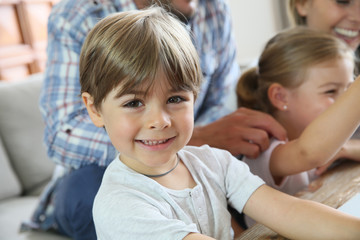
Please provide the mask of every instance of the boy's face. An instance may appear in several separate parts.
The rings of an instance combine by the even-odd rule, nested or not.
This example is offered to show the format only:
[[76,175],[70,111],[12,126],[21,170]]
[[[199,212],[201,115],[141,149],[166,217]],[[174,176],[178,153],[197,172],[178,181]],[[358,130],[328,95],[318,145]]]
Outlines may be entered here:
[[288,90],[289,92],[287,102],[288,110],[286,111],[287,117],[287,125],[292,127],[288,129],[289,138],[293,139],[298,138],[305,128],[311,122],[331,105],[349,87],[353,80],[353,62],[348,58],[339,58],[339,59],[327,61],[313,66],[308,69],[305,76],[304,82],[297,88]]
[[100,127],[104,125],[114,147],[121,153],[120,158],[126,165],[138,172],[146,174],[160,174],[169,170],[169,166],[173,166],[174,161],[177,152],[187,144],[191,137],[194,123],[193,114],[194,96],[192,92],[186,91],[176,92],[171,88],[165,75],[161,72],[156,76],[155,83],[149,90],[145,97],[146,88],[139,88],[133,93],[129,93],[117,98],[116,96],[119,89],[114,89],[106,97],[101,106],[101,110],[97,111],[86,103],[90,115],[95,125]]

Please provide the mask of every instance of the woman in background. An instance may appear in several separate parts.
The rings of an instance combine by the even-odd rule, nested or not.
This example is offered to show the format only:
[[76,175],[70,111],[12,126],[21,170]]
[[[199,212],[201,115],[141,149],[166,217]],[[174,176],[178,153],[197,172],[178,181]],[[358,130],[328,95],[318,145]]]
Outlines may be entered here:
[[[312,29],[329,33],[334,36],[343,40],[356,52],[356,56],[360,57],[360,51],[359,47],[360,43],[360,0],[290,0],[288,6],[288,16],[292,24],[296,26],[307,26]],[[356,67],[357,73],[360,68],[360,64],[357,60]]]

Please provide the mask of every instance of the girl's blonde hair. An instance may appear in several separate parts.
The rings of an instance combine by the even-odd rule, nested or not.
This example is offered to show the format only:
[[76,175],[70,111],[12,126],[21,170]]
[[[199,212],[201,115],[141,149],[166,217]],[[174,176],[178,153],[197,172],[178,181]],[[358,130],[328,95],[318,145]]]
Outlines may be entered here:
[[186,27],[171,14],[160,7],[156,6],[147,9],[116,13],[105,18],[96,24],[87,36],[80,55],[80,74],[81,92],[87,92],[93,97],[95,107],[99,108],[102,102],[110,91],[121,85],[118,96],[145,85],[148,90],[152,86],[158,71],[163,71],[170,82],[171,87],[177,90],[192,91],[196,97],[201,84],[202,74],[197,53]]
[[276,110],[269,101],[267,92],[269,87],[272,83],[278,83],[287,88],[295,88],[303,83],[307,68],[323,62],[339,58],[347,57],[353,60],[353,51],[342,41],[328,34],[317,31],[304,27],[295,27],[279,33],[274,37],[268,41],[259,59],[258,66],[250,69],[243,73],[239,80],[236,88],[238,101],[238,106],[242,106],[258,110],[272,114]]

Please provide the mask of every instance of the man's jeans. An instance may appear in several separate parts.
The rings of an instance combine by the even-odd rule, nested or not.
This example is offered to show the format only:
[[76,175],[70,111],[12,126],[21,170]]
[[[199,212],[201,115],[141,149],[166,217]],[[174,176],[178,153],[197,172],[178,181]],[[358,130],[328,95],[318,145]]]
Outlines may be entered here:
[[55,200],[55,220],[58,225],[60,233],[76,240],[95,240],[97,239],[93,220],[92,211],[93,202],[96,194],[100,186],[105,169],[105,167],[100,167],[96,165],[89,165],[73,171],[62,179],[57,188]]

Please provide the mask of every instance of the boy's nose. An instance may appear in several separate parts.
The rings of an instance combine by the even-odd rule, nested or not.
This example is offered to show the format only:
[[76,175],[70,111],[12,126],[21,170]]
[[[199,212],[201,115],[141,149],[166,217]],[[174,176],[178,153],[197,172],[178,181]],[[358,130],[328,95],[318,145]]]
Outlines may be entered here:
[[147,123],[149,128],[151,129],[160,130],[169,127],[171,123],[169,114],[165,111],[161,109],[153,109],[149,114],[148,123]]

